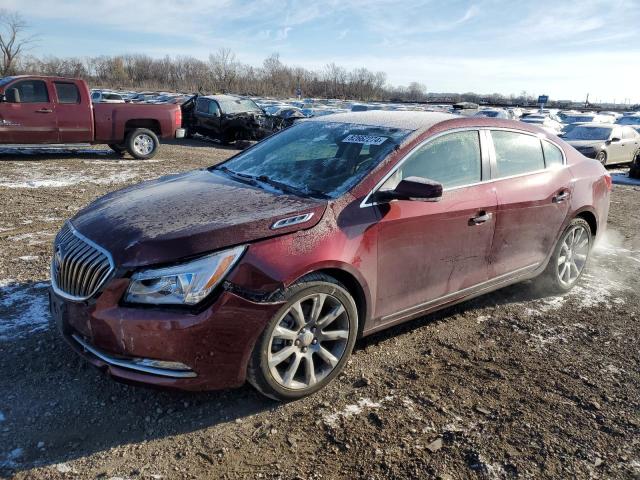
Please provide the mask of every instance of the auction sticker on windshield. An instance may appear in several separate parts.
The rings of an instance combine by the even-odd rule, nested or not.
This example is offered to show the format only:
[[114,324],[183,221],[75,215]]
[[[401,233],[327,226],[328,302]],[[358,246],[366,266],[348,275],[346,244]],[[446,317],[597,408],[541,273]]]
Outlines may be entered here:
[[346,137],[342,141],[342,143],[354,143],[368,145],[380,145],[386,141],[387,137],[364,135],[351,134]]

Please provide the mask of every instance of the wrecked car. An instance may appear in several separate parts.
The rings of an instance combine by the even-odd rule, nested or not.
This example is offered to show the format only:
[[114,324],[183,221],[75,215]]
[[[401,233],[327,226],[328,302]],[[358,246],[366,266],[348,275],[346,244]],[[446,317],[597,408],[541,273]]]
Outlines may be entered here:
[[585,157],[562,140],[532,125],[506,120],[435,113],[395,111],[336,114],[304,120],[213,167],[145,182],[107,195],[93,202],[65,224],[55,239],[51,271],[50,305],[63,336],[78,354],[119,381],[190,390],[236,388],[248,381],[264,395],[279,400],[292,400],[312,394],[330,383],[345,368],[356,339],[506,286],[532,278],[550,293],[565,293],[579,282],[595,241],[606,229],[612,179],[600,163]]
[[259,140],[272,133],[273,129],[272,123],[262,109],[251,99],[230,95],[196,95],[182,105],[183,119],[183,125],[186,129],[188,137],[198,134],[220,141],[223,145],[228,145],[238,141],[249,140]]

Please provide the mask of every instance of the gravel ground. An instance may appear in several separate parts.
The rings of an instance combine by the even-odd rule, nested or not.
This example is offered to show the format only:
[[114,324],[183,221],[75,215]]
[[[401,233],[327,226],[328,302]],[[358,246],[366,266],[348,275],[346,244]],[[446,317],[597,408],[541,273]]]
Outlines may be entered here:
[[237,478],[331,479],[338,478],[640,478],[640,344],[638,321],[640,314],[640,187],[614,186],[608,234],[596,249],[582,283],[566,296],[539,298],[529,283],[516,285],[359,341],[345,373],[326,389],[310,398],[284,405],[265,400],[248,387],[233,391],[192,394],[152,390],[115,383],[74,355],[50,324],[46,300],[51,241],[64,220],[97,196],[143,179],[214,164],[235,152],[196,140],[165,145],[154,160],[142,162],[118,158],[101,146],[76,152],[0,151],[0,476],[45,479],[89,478],[112,479]]

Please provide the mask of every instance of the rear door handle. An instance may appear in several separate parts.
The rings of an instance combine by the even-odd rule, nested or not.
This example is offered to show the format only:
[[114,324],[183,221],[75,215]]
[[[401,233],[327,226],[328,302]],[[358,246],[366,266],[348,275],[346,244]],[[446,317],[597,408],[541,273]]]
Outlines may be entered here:
[[561,203],[565,201],[569,198],[570,194],[567,190],[565,190],[560,192],[553,197],[552,198],[552,202],[555,203]]
[[473,226],[474,225],[479,225],[484,223],[488,221],[492,218],[493,214],[490,212],[481,211],[477,216],[473,217],[469,220],[469,224]]
[[53,113],[53,111],[52,109],[42,108],[38,110],[35,111],[38,113]]

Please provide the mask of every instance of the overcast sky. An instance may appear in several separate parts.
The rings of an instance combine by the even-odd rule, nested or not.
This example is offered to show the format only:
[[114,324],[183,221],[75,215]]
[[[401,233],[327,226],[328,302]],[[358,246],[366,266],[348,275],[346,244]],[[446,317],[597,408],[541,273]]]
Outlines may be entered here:
[[210,1],[200,0],[101,0],[97,2],[53,0],[1,0],[0,6],[20,11],[41,39],[33,52],[39,55],[72,56],[131,53],[146,53],[153,56],[188,55],[204,59],[221,47],[231,48],[241,62],[259,65],[270,53],[279,52],[284,63],[317,69],[332,61],[348,68],[363,66],[375,71],[386,71],[390,83],[401,86],[416,81],[425,84],[429,91],[517,94],[524,90],[531,94],[549,94],[552,98],[583,100],[588,92],[591,100],[640,102],[640,0],[536,0],[423,1],[413,0],[263,0],[253,1],[231,0]]

